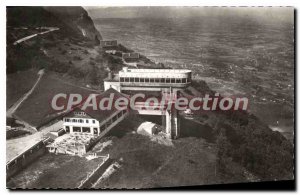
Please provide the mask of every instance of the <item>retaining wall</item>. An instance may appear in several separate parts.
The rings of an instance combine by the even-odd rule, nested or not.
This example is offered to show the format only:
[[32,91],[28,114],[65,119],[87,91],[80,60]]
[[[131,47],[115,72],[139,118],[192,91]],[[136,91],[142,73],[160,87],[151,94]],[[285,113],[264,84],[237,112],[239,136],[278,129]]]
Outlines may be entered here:
[[108,168],[112,161],[113,160],[108,157],[110,156],[107,156],[102,163],[98,165],[98,167],[89,174],[87,176],[84,180],[83,179],[78,187],[80,189],[88,189],[92,187],[92,186],[106,170]]

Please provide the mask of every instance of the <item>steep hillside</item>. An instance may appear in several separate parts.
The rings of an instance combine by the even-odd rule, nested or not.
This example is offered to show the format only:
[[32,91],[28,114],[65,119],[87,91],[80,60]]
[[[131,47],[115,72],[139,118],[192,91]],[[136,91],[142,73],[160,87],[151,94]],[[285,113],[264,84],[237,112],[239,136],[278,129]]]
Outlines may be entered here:
[[[93,22],[84,9],[80,7],[7,7],[7,72],[8,74],[33,68],[44,68],[58,72],[63,72],[62,69],[67,70],[68,66],[72,65],[72,61],[68,60],[66,64],[64,56],[68,56],[70,54],[77,55],[76,57],[70,56],[76,59],[86,58],[86,56],[81,56],[81,54],[75,53],[69,50],[76,50],[75,46],[82,46],[81,50],[95,50],[94,53],[97,53],[97,46],[102,38],[100,34],[95,28]],[[16,45],[16,41],[29,36],[33,36],[24,41]],[[57,30],[45,33],[49,28],[56,28]],[[62,58],[56,58],[56,52],[58,52],[62,55]],[[61,66],[59,71],[51,66]],[[89,54],[88,51],[81,51],[85,54]]]
[[[228,166],[232,162],[236,162],[258,177],[261,181],[274,180],[290,180],[294,178],[294,156],[293,158],[294,149],[293,144],[282,135],[281,133],[271,130],[268,125],[264,123],[258,118],[252,114],[245,111],[209,111],[203,112],[204,111],[196,114],[193,120],[182,120],[181,125],[185,127],[186,131],[182,134],[188,134],[194,137],[201,137],[216,143],[218,160],[218,166],[221,170],[230,170],[223,173],[229,177],[233,177],[233,173],[230,172],[231,168]],[[184,94],[196,96],[202,96],[205,94],[215,94],[215,92],[210,89],[204,81],[193,82],[193,85],[185,90]],[[205,132],[200,130],[201,124],[205,124],[206,128],[211,130]],[[203,137],[203,135],[208,135],[210,136]]]
[[[37,74],[40,69],[44,69],[45,75],[40,81],[33,93],[26,98],[16,110],[14,116],[35,127],[39,126],[46,121],[50,120],[52,115],[48,116],[49,106],[49,98],[53,97],[54,93],[75,93],[103,91],[103,79],[106,78],[109,70],[116,72],[120,70],[124,64],[121,59],[121,51],[125,52],[132,51],[121,45],[118,45],[118,55],[110,55],[104,52],[99,45],[99,39],[102,39],[101,35],[95,28],[93,22],[85,10],[81,7],[7,7],[7,62],[6,66],[7,78],[7,110],[16,104],[32,87],[38,78]],[[153,63],[144,56],[140,56],[142,61],[151,64]],[[31,113],[30,118],[28,114]]]
[[[96,29],[92,20],[87,13],[82,7],[7,7],[7,73],[9,74],[34,68],[39,69],[43,68],[60,74],[67,79],[73,79],[72,82],[78,82],[82,85],[88,85],[96,88],[102,85],[101,80],[106,77],[107,70],[118,71],[124,65],[119,55],[112,56],[105,53],[99,46],[99,42],[102,38],[100,34]],[[141,55],[142,64],[155,64],[144,56]],[[132,51],[121,45],[117,46],[120,51]],[[49,31],[51,28],[56,30]],[[25,37],[29,38],[23,41]]]
[[[66,36],[83,37],[89,40],[95,40],[97,44],[102,38],[99,32],[95,28],[92,19],[88,15],[86,11],[81,7],[25,7],[7,7],[7,26],[11,28],[15,28],[26,27],[26,28],[33,27],[56,27],[60,28],[61,33],[65,33]],[[8,33],[8,37],[12,34]]]

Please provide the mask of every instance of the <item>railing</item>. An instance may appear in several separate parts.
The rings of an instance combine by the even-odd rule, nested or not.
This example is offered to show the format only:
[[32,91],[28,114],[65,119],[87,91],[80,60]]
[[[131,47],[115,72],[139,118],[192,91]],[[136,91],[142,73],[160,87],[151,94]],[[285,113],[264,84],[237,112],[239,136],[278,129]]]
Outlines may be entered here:
[[[127,72],[132,73],[190,73],[191,71],[192,70],[184,69],[128,69]],[[124,73],[123,69],[122,71],[119,71]]]
[[120,83],[124,84],[129,83],[138,83],[145,84],[143,83],[152,84],[168,84],[166,85],[175,84],[189,84],[191,79],[182,77],[182,78],[175,77],[167,78],[160,78],[156,76],[157,77],[143,77],[135,76],[137,77],[132,76],[134,77],[120,77],[119,79]]

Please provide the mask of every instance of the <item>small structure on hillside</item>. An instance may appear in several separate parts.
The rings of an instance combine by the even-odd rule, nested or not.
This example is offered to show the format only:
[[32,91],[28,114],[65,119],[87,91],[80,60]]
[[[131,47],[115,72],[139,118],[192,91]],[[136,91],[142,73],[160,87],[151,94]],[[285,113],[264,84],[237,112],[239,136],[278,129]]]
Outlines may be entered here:
[[161,126],[160,128],[157,124],[150,122],[147,122],[149,121],[143,123],[138,127],[137,132],[143,134],[144,132],[150,135],[158,134],[161,130],[162,132]]
[[122,59],[126,62],[136,62],[138,61],[140,57],[139,53],[131,52],[133,53],[122,53]]
[[115,54],[117,50],[117,46],[118,46],[117,40],[101,40],[100,42],[100,46],[104,49],[106,53],[110,53]]

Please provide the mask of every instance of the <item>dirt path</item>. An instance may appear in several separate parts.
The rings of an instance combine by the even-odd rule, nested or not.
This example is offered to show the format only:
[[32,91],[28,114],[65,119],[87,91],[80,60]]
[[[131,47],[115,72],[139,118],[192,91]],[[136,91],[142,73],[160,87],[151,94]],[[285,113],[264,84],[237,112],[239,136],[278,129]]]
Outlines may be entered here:
[[38,84],[44,74],[44,70],[43,69],[38,72],[38,74],[39,76],[37,80],[31,89],[21,98],[16,102],[15,102],[13,106],[7,110],[6,115],[7,117],[11,117],[12,115],[18,108],[30,95],[34,90]]

